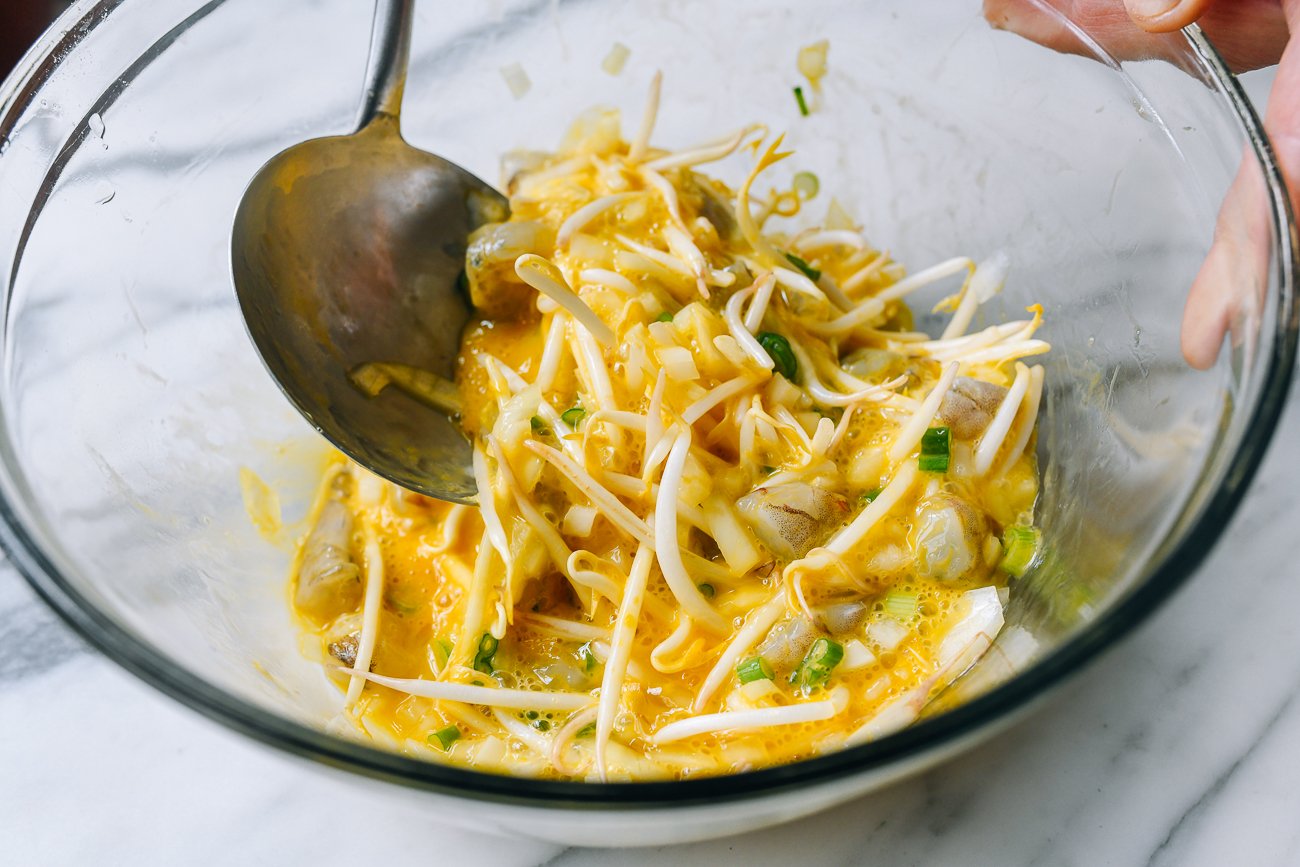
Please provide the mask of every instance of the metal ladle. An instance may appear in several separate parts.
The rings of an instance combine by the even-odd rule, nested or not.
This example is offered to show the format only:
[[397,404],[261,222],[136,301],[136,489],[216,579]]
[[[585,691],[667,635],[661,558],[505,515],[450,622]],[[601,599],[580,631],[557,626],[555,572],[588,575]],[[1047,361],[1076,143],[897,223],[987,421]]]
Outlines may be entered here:
[[469,234],[480,225],[509,217],[507,200],[479,178],[438,156],[411,147],[400,135],[399,114],[409,58],[413,0],[377,0],[363,100],[355,134],[311,139],[280,152],[261,169],[247,188],[237,211],[231,240],[234,285],[249,332],[272,376],[302,415],[339,449],[370,470],[405,487],[444,500],[473,503],[476,495],[470,444],[454,420],[391,387],[372,398],[354,386],[348,375],[369,362],[398,363],[452,378],[462,332],[471,312],[469,300],[458,286]]

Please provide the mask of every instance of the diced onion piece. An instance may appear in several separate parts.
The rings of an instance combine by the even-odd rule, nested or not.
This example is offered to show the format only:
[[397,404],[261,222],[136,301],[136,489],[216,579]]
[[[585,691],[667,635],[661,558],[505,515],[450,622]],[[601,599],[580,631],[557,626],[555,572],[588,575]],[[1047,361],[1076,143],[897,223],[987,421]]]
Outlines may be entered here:
[[566,535],[583,538],[588,537],[591,533],[597,513],[595,507],[580,505],[572,505],[567,511],[562,522],[562,532]]
[[683,347],[674,346],[660,348],[655,351],[655,355],[670,379],[684,382],[699,379],[699,373],[690,350]]
[[867,626],[866,633],[868,638],[880,647],[882,651],[891,651],[895,649],[908,637],[909,633],[907,628],[891,617],[883,617],[873,621]]
[[500,72],[512,95],[516,100],[521,98],[531,89],[531,81],[522,66],[518,63],[512,63],[500,68]]
[[844,207],[836,198],[832,197],[828,204],[826,217],[823,222],[827,230],[854,230],[857,225]]
[[800,73],[816,86],[827,72],[827,58],[829,46],[829,41],[824,39],[800,48],[797,57],[797,66]]
[[617,76],[621,73],[630,54],[630,49],[625,45],[619,42],[615,42],[601,63],[601,70],[612,76]]
[[742,684],[737,691],[750,705],[756,705],[764,699],[780,694],[780,689],[771,678],[764,677],[751,680]]
[[853,672],[867,667],[877,662],[876,658],[867,648],[861,640],[855,638],[847,641],[844,645],[844,656],[839,669],[845,672]]

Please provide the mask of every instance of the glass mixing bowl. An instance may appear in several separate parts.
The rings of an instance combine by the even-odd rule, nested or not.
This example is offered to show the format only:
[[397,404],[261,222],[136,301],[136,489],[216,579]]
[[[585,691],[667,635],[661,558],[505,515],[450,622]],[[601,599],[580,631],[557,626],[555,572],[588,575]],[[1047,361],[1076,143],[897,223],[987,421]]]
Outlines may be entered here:
[[[1008,251],[1014,267],[993,318],[1041,301],[1047,312],[1047,398],[1041,421],[1043,558],[1034,572],[1013,586],[1008,617],[1016,647],[998,646],[917,725],[873,743],[794,764],[714,779],[603,785],[508,778],[420,761],[326,731],[338,694],[300,653],[287,604],[286,573],[323,444],[277,390],[248,341],[230,281],[228,247],[232,216],[245,184],[268,157],[303,138],[349,131],[359,97],[372,9],[356,0],[268,3],[257,0],[81,0],[44,38],[0,89],[0,269],[4,314],[0,415],[0,533],[13,561],[63,617],[106,654],[177,700],[254,738],[332,768],[406,787],[457,820],[575,843],[661,843],[719,835],[801,816],[925,767],[1003,726],[1143,619],[1195,570],[1240,499],[1277,421],[1296,347],[1295,238],[1284,189],[1255,116],[1219,56],[1196,29],[1151,43],[1164,60],[1116,63],[1079,28],[1078,56],[1055,53],[988,26],[972,3],[744,2],[419,2],[404,120],[409,140],[493,179],[502,151],[553,146],[579,109],[614,103],[635,123],[653,69],[666,71],[657,144],[678,148],[762,120],[799,150],[789,170],[808,169],[856,216],[869,237],[914,269],[952,255]],[[1194,372],[1181,361],[1177,334],[1184,296],[1211,239],[1218,204],[1244,156],[1243,185],[1256,193],[1219,228],[1249,246],[1220,288],[1241,300],[1232,338],[1214,369]],[[798,47],[828,36],[830,69],[820,109],[801,119],[791,93]],[[240,468],[251,468],[277,491],[288,527],[270,542],[253,527],[241,502]],[[600,61],[617,40],[632,50],[620,76],[601,72]],[[499,70],[518,62],[532,87],[516,100]],[[719,172],[734,183],[747,162],[734,157]]]

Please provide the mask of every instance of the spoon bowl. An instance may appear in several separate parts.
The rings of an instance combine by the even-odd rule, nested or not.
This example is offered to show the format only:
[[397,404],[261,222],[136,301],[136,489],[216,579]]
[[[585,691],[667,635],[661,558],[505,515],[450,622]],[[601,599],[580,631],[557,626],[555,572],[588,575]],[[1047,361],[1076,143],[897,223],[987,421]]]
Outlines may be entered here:
[[254,176],[237,209],[232,238],[232,267],[237,296],[251,337],[273,377],[296,408],[335,446],[370,470],[405,487],[444,500],[473,503],[475,495],[470,446],[455,420],[392,387],[371,397],[352,382],[356,370],[369,363],[400,364],[452,380],[461,334],[472,309],[459,285],[469,233],[486,222],[503,220],[510,214],[505,198],[472,174],[442,158],[410,146],[402,139],[398,117],[410,38],[411,0],[378,0],[366,93],[356,134],[307,140],[276,155]]

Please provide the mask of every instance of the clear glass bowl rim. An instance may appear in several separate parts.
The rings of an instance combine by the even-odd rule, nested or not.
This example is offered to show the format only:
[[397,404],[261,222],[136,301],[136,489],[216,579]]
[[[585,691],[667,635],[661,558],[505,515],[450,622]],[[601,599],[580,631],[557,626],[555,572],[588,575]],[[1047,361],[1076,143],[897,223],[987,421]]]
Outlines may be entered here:
[[[272,714],[187,673],[92,604],[58,571],[23,525],[10,485],[0,485],[0,546],[31,586],[69,626],[110,659],[161,692],[222,725],[290,754],[376,779],[451,796],[520,806],[587,810],[676,809],[769,796],[881,770],[950,746],[1024,709],[1100,655],[1147,618],[1192,575],[1211,550],[1245,494],[1269,444],[1287,398],[1296,355],[1298,319],[1295,291],[1300,272],[1300,242],[1283,177],[1258,117],[1236,77],[1200,29],[1195,24],[1182,32],[1192,53],[1202,61],[1216,88],[1226,98],[1267,182],[1280,294],[1274,337],[1258,401],[1239,448],[1201,514],[1179,544],[1129,596],[1028,669],[982,696],[878,741],[815,758],[741,774],[662,782],[610,783],[569,782],[505,776],[431,763],[340,738]],[[44,78],[126,0],[78,0],[47,31],[0,86],[0,136],[7,118],[16,116],[36,95]],[[157,52],[226,0],[210,0],[153,45]]]

